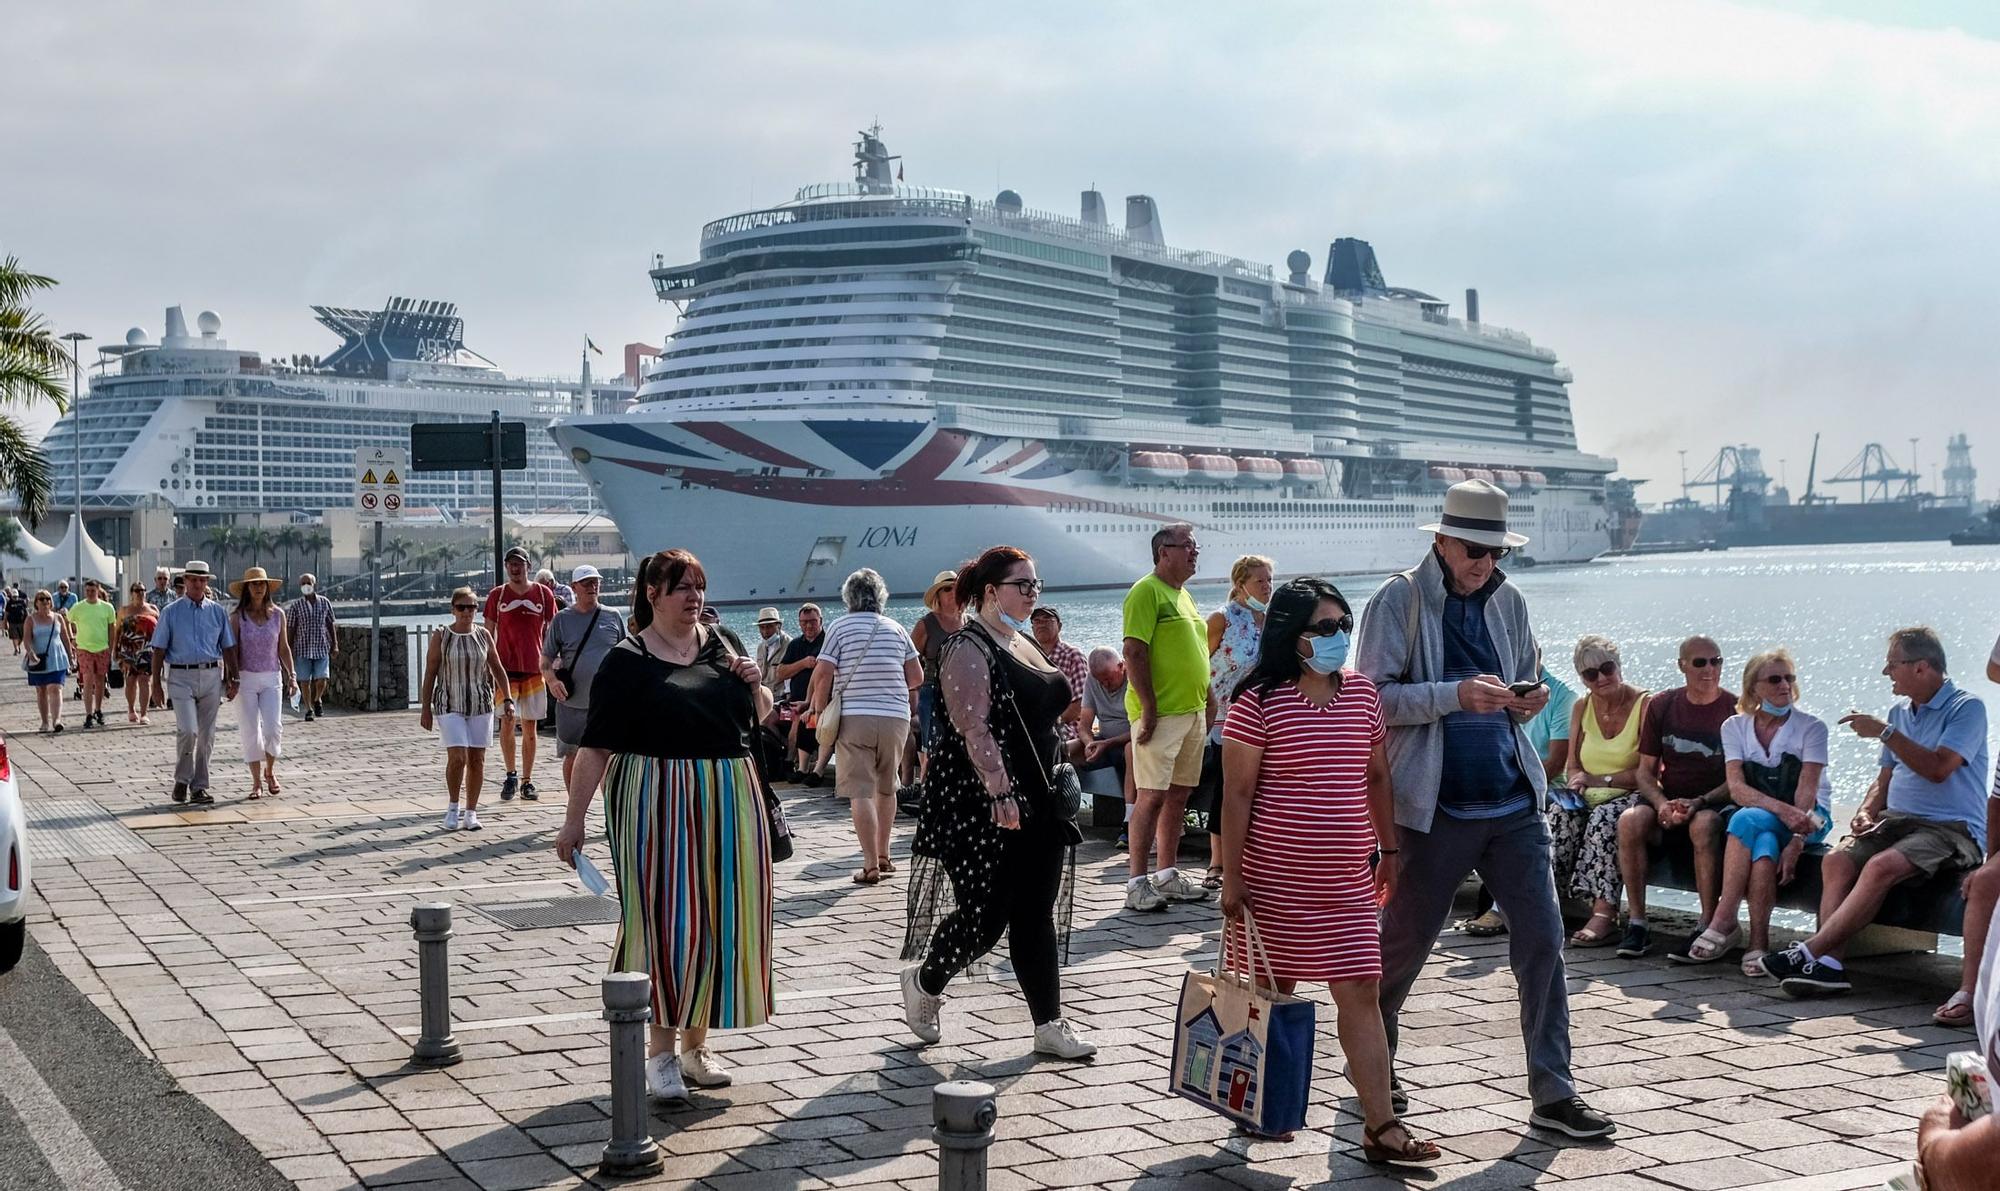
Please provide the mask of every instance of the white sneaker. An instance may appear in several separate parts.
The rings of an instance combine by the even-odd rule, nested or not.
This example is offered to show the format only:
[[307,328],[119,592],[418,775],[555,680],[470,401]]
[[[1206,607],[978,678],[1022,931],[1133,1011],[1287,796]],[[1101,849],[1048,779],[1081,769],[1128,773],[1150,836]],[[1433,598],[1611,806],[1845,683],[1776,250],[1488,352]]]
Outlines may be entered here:
[[482,825],[475,811],[466,811],[463,817],[462,824],[464,830],[475,831],[482,830]]
[[1178,871],[1164,881],[1150,881],[1161,897],[1170,902],[1180,902],[1197,903],[1209,901],[1209,891],[1182,872]]
[[733,1076],[729,1068],[705,1045],[682,1053],[680,1065],[686,1082],[700,1088],[715,1088],[729,1086],[733,1081]]
[[942,997],[925,993],[919,982],[920,964],[905,969],[901,979],[906,1025],[923,1043],[936,1043],[941,1037],[939,1014]]
[[1126,909],[1143,912],[1160,911],[1165,909],[1167,900],[1149,879],[1141,878],[1129,884],[1125,903]]
[[1069,1060],[1091,1059],[1098,1051],[1095,1045],[1078,1037],[1067,1019],[1059,1018],[1036,1027],[1033,1050],[1037,1053]]
[[450,805],[443,819],[443,825],[445,830],[458,830],[461,825],[461,811],[459,805],[455,803]]
[[649,1098],[656,1101],[688,1101],[689,1095],[679,1058],[671,1053],[664,1052],[647,1059],[645,1066],[646,1087]]

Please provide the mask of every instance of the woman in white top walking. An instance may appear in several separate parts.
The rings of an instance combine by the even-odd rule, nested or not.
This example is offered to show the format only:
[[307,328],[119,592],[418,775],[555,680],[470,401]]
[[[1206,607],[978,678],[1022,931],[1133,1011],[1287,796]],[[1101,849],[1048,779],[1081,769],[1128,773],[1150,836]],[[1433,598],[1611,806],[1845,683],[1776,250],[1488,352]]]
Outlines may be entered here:
[[856,836],[862,852],[862,868],[853,876],[856,883],[875,884],[883,873],[894,872],[888,847],[896,812],[895,797],[900,759],[908,734],[915,691],[924,680],[919,658],[906,630],[881,612],[889,597],[885,581],[875,570],[862,568],[844,581],[841,593],[848,612],[828,629],[808,690],[808,703],[824,720],[828,706],[836,701],[835,794],[849,800]]
[[[453,620],[449,626],[435,630],[430,640],[420,692],[420,722],[425,731],[438,730],[447,751],[446,780],[449,804],[443,823],[446,830],[481,830],[476,810],[482,789],[484,758],[493,740],[495,693],[501,694],[503,710],[512,714],[515,705],[507,675],[491,635],[473,620],[481,605],[471,587],[460,587],[450,597]],[[464,809],[461,813],[461,787],[464,792]]]

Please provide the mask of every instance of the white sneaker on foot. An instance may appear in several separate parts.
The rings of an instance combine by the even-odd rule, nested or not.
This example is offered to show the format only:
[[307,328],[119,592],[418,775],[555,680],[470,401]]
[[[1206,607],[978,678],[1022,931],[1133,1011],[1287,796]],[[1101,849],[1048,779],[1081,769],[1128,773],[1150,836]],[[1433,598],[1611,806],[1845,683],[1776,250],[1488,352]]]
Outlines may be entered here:
[[664,1052],[647,1059],[645,1066],[646,1085],[649,1098],[656,1101],[687,1101],[689,1097],[679,1058],[671,1053]]
[[1184,873],[1177,871],[1164,881],[1149,881],[1161,897],[1170,902],[1182,902],[1193,903],[1209,901],[1209,892],[1200,884],[1192,880]]
[[480,831],[483,826],[475,811],[466,811],[463,817],[462,824],[463,829],[471,831]]
[[443,819],[443,827],[447,830],[458,830],[461,825],[461,808],[455,803],[450,805]]
[[733,1081],[733,1076],[729,1068],[705,1045],[681,1054],[681,1069],[687,1083],[702,1088],[728,1087]]
[[919,980],[920,964],[904,969],[901,980],[906,1023],[909,1029],[924,1043],[936,1043],[941,1037],[939,1014],[942,997],[929,994],[922,989]]
[[1129,910],[1145,912],[1164,910],[1167,903],[1166,899],[1150,880],[1142,877],[1128,884],[1128,890],[1124,906]]
[[1061,1017],[1036,1027],[1033,1050],[1037,1053],[1070,1060],[1088,1059],[1094,1057],[1098,1048],[1093,1044],[1078,1037],[1071,1025]]

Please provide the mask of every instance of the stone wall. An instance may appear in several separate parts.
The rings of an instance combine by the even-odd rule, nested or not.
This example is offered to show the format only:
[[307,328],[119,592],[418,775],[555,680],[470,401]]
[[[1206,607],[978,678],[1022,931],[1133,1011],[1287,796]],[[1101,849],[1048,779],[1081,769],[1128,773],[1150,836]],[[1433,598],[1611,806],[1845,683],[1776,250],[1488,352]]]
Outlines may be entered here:
[[[326,700],[331,705],[354,710],[367,710],[370,627],[365,622],[359,625],[337,624],[338,652],[333,660]],[[399,710],[408,707],[412,680],[409,652],[411,637],[407,626],[385,624],[382,628],[379,677],[380,709]]]

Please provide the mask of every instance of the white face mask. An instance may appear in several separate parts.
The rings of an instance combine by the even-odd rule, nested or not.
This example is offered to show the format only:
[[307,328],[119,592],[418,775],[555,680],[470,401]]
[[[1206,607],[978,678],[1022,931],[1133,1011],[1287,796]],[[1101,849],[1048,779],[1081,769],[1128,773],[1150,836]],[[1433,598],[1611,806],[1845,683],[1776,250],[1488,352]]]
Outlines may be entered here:
[[314,590],[314,584],[301,584],[300,589],[302,595],[310,596]]

